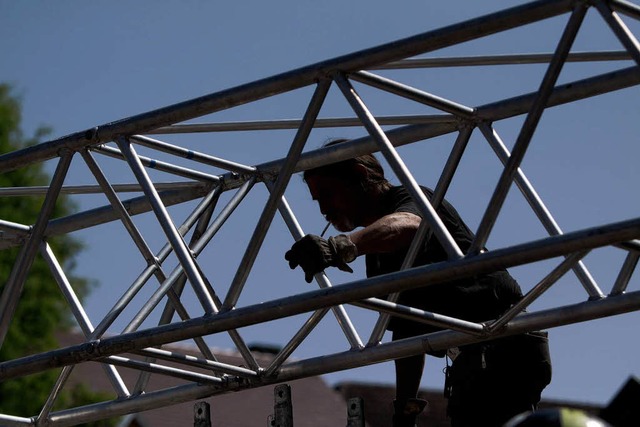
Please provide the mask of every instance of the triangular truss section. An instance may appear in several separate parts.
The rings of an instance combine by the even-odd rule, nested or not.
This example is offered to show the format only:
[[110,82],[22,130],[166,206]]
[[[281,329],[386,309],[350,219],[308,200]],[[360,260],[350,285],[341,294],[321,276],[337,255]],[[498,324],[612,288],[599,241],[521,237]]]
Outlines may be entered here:
[[[58,164],[48,188],[0,188],[0,197],[46,195],[38,218],[33,225],[0,220],[0,249],[21,248],[0,299],[0,345],[12,345],[4,341],[34,257],[43,256],[85,338],[83,343],[0,363],[0,381],[55,368],[63,368],[40,414],[0,415],[0,424],[12,426],[72,425],[167,405],[168,398],[174,403],[392,360],[423,352],[426,344],[434,351],[506,335],[553,327],[640,310],[640,289],[630,289],[640,254],[640,217],[564,232],[526,174],[523,162],[546,109],[640,86],[640,44],[624,20],[640,21],[640,6],[621,0],[602,1],[542,0],[330,60],[71,135],[36,146],[0,156],[1,173],[56,158]],[[297,172],[358,155],[377,152],[417,202],[424,219],[413,246],[428,235],[439,240],[451,258],[448,262],[400,271],[377,278],[333,284],[327,274],[316,275],[317,289],[244,304],[239,297],[256,291],[251,275],[259,256],[282,265],[282,252],[269,253],[266,244],[289,245],[306,234],[299,220],[301,200],[288,200]],[[109,311],[92,324],[47,239],[113,222],[122,224],[142,260],[138,277],[129,285],[113,284],[121,295]],[[545,261],[549,267],[542,277],[523,286],[528,292],[520,303],[498,319],[478,324],[396,304],[399,291],[501,268],[524,266]],[[526,66],[533,64],[546,68],[535,91],[514,94],[482,105],[467,105],[454,97],[450,99],[426,78],[424,85],[405,84],[402,73],[449,67]],[[492,189],[486,196],[470,252],[463,254],[440,220],[435,209],[449,193],[455,177],[459,175],[472,137],[490,147],[499,170]],[[431,56],[450,47],[538,23],[552,17],[567,17],[554,52],[460,57]],[[286,129],[293,135],[286,155],[251,166],[211,155],[216,149],[202,139],[215,134],[224,141],[225,135],[240,131],[263,135]],[[236,256],[238,263],[219,275],[201,255],[259,187],[268,196],[247,224],[248,243]],[[77,363],[100,361],[111,381],[116,399],[85,407],[51,410]],[[300,119],[196,123],[193,119],[215,117],[215,113],[294,92],[304,87],[311,90]],[[546,234],[539,239],[516,242],[484,251],[510,194],[517,188]],[[426,144],[444,135],[452,146],[438,178],[431,204],[424,196],[401,154],[403,145]],[[282,339],[283,347],[267,366],[258,363],[244,337],[252,326],[297,316],[302,326]],[[572,52],[572,46],[587,12],[597,13],[621,44],[619,51]],[[319,345],[314,356],[290,358],[331,311],[344,337],[342,351],[326,354]],[[581,295],[571,304],[531,312],[531,305],[571,270],[581,285]],[[583,259],[602,247],[616,247],[624,256],[609,287],[597,283]],[[390,314],[446,328],[441,332],[394,342],[384,342],[384,333]],[[97,194],[105,195],[106,204],[56,219],[50,217],[59,194]],[[607,72],[558,84],[565,63],[587,64],[599,61],[623,66]],[[324,129],[350,129],[358,135],[342,145],[305,151],[312,133]],[[415,114],[376,116],[368,97],[380,92],[415,107]],[[243,358],[243,367],[219,363],[212,341],[226,334]],[[133,218],[147,212],[161,232],[162,248],[155,251]],[[96,184],[64,186],[73,159],[83,162]],[[114,183],[98,161],[111,157],[134,178],[131,183]],[[329,95],[346,103],[354,114],[346,117],[320,117]],[[184,381],[183,385],[163,390],[149,389],[150,375],[168,375]],[[188,340],[198,352],[197,357],[166,350],[162,345]],[[499,124],[516,117],[519,121],[515,139],[503,141]],[[374,314],[366,328],[356,327],[350,315],[356,309]],[[125,384],[118,372],[121,366],[141,371],[135,384]],[[266,234],[283,223],[286,228],[273,244]],[[132,302],[144,287],[147,299],[137,306]],[[157,325],[148,326],[150,315],[158,308]],[[410,250],[405,265],[409,265],[415,250]]]

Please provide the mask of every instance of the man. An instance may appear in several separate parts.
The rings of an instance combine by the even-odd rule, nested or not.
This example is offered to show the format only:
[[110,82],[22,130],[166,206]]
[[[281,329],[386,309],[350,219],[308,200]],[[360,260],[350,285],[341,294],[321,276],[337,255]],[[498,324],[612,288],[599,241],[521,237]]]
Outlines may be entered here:
[[[292,270],[298,266],[304,270],[306,282],[311,282],[314,275],[331,266],[352,272],[347,264],[363,254],[366,258],[367,277],[398,271],[422,219],[415,202],[403,187],[394,186],[385,178],[382,166],[373,155],[365,155],[306,171],[303,176],[313,199],[317,201],[321,212],[335,229],[343,233],[326,240],[318,236],[308,235],[297,241],[285,255]],[[484,427],[499,426],[518,413],[534,409],[539,401],[541,392],[550,381],[551,369],[546,336],[538,332],[462,347],[447,372],[445,392],[449,400],[447,411],[453,427],[480,426]],[[492,273],[402,292],[397,303],[475,322],[480,322],[497,318],[522,297],[519,286],[505,270]],[[427,402],[417,398],[425,359],[424,354],[396,360],[396,398],[394,402],[393,427],[414,427],[418,413],[422,412]],[[444,200],[436,211],[463,253],[468,250],[474,236],[450,204]],[[434,332],[438,328],[400,318],[392,317],[388,327],[394,340]],[[445,261],[448,256],[436,238],[430,238],[420,249],[413,266]],[[428,199],[434,195],[430,189],[422,188]],[[326,145],[344,142],[337,139]]]

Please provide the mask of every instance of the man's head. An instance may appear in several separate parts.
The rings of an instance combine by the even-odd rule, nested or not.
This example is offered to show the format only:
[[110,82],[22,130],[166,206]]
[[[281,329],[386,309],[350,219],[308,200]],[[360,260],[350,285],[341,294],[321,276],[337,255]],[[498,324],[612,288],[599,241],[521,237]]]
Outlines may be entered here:
[[[309,188],[313,199],[318,201],[321,212],[333,225],[337,230],[345,232],[350,231],[359,226],[365,226],[377,219],[377,201],[391,186],[384,176],[384,171],[380,163],[373,154],[367,154],[305,171],[303,177]],[[329,142],[323,146],[333,145],[347,141],[343,139],[337,139]]]

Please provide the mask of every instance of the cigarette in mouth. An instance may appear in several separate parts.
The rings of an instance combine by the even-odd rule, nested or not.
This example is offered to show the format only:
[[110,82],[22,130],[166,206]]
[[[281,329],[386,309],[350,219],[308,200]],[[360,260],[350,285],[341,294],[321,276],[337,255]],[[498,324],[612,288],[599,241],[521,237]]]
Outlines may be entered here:
[[321,237],[323,237],[326,232],[331,224],[329,221],[323,230],[320,236]]

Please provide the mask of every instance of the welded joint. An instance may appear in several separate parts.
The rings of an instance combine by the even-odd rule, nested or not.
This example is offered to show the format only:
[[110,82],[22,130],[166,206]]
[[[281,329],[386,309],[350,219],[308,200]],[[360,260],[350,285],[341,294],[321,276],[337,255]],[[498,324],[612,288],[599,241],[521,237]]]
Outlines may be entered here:
[[226,173],[218,176],[220,179],[217,184],[221,187],[222,191],[230,190],[231,189],[235,189],[254,177],[258,180],[261,180],[263,176],[257,169],[254,173],[245,173],[241,174],[234,171],[230,171]]
[[223,382],[223,388],[227,390],[237,390],[248,387],[253,383],[248,378],[232,375],[228,375],[226,374],[221,378]]
[[161,269],[162,265],[160,259],[156,256],[151,256],[146,260],[147,262],[147,266],[151,267],[152,266],[156,268],[157,269]]
[[95,339],[86,342],[82,345],[79,351],[79,353],[91,355],[95,354],[99,355],[100,353],[99,344],[100,346],[101,340],[99,339]]
[[[596,7],[600,4],[604,5],[612,11],[614,11],[613,10],[610,5],[611,2],[608,0],[576,0],[576,3],[580,3],[584,5],[586,7]],[[575,5],[574,8],[575,10]]]
[[92,142],[98,142],[99,140],[99,135],[98,137],[99,131],[99,127],[93,127],[93,128],[86,130],[84,136],[87,141]]
[[467,131],[479,126],[484,120],[476,116],[477,110],[474,106],[474,117],[471,119],[455,115],[455,119],[456,127],[459,132]]
[[72,155],[76,152],[75,151],[67,147],[63,147],[57,152],[59,157],[71,156]]
[[497,321],[483,322],[481,323],[482,329],[480,336],[490,337],[494,335],[499,335],[500,333],[508,328],[508,322],[496,328]]
[[586,8],[591,7],[596,5],[600,0],[574,0],[572,8],[574,11],[577,7],[582,6]]

